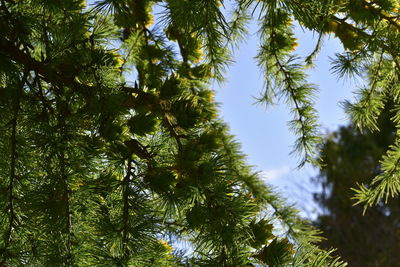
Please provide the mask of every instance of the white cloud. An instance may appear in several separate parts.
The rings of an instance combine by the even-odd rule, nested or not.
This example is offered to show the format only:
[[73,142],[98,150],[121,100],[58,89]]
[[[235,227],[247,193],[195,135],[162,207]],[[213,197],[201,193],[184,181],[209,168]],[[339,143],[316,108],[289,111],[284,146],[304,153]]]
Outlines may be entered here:
[[280,179],[280,178],[284,176],[290,172],[290,168],[287,164],[286,166],[284,166],[274,169],[263,171],[260,173],[262,178],[267,181],[269,182]]

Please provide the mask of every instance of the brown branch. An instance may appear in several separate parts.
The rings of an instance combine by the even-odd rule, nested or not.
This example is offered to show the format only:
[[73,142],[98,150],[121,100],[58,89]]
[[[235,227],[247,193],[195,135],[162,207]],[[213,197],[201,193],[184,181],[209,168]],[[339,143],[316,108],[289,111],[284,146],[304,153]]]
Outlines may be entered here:
[[[61,180],[63,188],[63,194],[62,198],[65,202],[65,207],[64,214],[66,219],[65,230],[67,235],[66,248],[67,264],[68,266],[72,265],[73,260],[72,251],[72,235],[73,237],[72,228],[72,220],[70,204],[70,190],[68,184],[68,177],[66,169],[67,167],[66,157],[65,153],[66,149],[63,147],[59,154],[60,169],[61,175]],[[65,145],[68,141],[67,138],[65,116],[64,112],[59,112],[58,117],[59,124],[62,137],[62,141]]]
[[14,43],[7,40],[1,37],[0,42],[0,49],[4,54],[8,56],[17,63],[22,64],[26,69],[30,70],[34,70],[38,73],[43,76],[43,79],[50,83],[55,83],[59,85],[65,84],[65,82],[61,75],[58,75],[55,70],[52,69],[47,65],[34,59],[29,55],[20,50]]
[[[342,19],[335,16],[332,16],[332,20],[337,22],[337,23],[341,24],[348,29],[358,34],[358,36],[364,39],[369,40],[373,39],[375,37],[372,35],[367,33],[363,30],[359,28],[358,28],[351,24],[347,22],[346,23],[346,19]],[[392,55],[393,58],[396,58],[398,56],[398,52],[394,50],[389,46],[381,42],[380,47],[385,51]]]
[[390,24],[397,28],[398,31],[400,31],[400,24],[398,23],[394,20],[396,17],[391,17],[386,14],[380,9],[374,6],[373,3],[365,1],[363,1],[363,4],[368,7],[368,11],[369,10],[373,13],[379,16]]
[[7,39],[0,37],[0,52],[1,52],[17,63],[23,65],[26,70],[30,71],[34,71],[40,75],[41,75],[43,80],[49,83],[57,86],[61,88],[66,86],[70,86],[72,88],[81,88],[83,85],[74,80],[76,72],[69,72],[65,70],[59,71],[53,66],[47,63],[43,63],[33,58],[30,54],[18,48],[20,47]]
[[129,139],[131,140],[124,141],[124,143],[128,148],[130,151],[130,153],[134,154],[140,158],[147,161],[148,163],[152,163],[153,161],[153,155],[149,152],[147,151],[147,147],[143,145],[138,141],[135,139]]
[[122,221],[123,219],[122,234],[122,252],[125,258],[128,256],[129,252],[127,248],[128,239],[129,225],[129,207],[130,209],[129,200],[129,193],[130,183],[132,171],[132,159],[129,159],[127,165],[127,171],[122,183],[123,189],[122,187],[123,208]]

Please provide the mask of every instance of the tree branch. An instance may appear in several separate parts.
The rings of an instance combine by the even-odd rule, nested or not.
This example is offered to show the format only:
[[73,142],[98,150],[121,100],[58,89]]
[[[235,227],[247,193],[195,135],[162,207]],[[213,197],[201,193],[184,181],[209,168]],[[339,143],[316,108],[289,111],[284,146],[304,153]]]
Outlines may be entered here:
[[[23,89],[27,81],[28,76],[29,72],[25,71],[21,80],[21,83],[17,89],[17,93],[15,99],[13,109],[12,128],[10,140],[10,177],[8,188],[8,200],[7,209],[9,217],[8,227],[4,236],[4,247],[6,250],[12,241],[12,236],[13,228],[15,225],[15,221],[17,220],[15,212],[14,201],[15,198],[14,193],[15,183],[17,179],[16,171],[17,151],[17,126],[18,116],[20,109],[20,103]],[[4,257],[0,263],[0,266],[5,266],[7,259]]]
[[129,207],[130,209],[129,200],[129,195],[130,183],[132,171],[132,159],[129,159],[127,165],[127,171],[122,183],[123,188],[122,189],[123,210],[122,219],[123,224],[122,227],[122,250],[124,257],[126,257],[130,254],[127,248],[128,239],[129,223]]

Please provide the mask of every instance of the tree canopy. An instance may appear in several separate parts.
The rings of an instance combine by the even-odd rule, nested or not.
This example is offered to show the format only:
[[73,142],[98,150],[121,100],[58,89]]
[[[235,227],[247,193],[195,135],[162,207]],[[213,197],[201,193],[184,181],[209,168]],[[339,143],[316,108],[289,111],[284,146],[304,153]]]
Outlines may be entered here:
[[325,247],[337,247],[337,253],[352,266],[359,267],[364,266],[368,267],[377,266],[399,266],[399,260],[398,255],[400,240],[398,221],[400,213],[400,206],[398,200],[392,200],[372,207],[363,215],[361,206],[354,206],[351,198],[353,194],[351,189],[359,183],[367,183],[375,176],[381,173],[379,161],[389,145],[393,144],[393,138],[396,129],[390,119],[390,108],[387,106],[376,123],[382,131],[373,133],[369,132],[361,133],[352,125],[344,127],[333,133],[325,140],[321,150],[321,156],[325,163],[320,172],[319,176],[314,179],[316,183],[322,185],[323,190],[315,195],[316,200],[320,205],[322,211],[315,223],[323,232],[325,239],[321,244]]
[[[316,87],[308,82],[305,68],[312,63],[326,34],[332,32],[340,39],[347,50],[335,60],[333,68],[340,77],[368,73],[368,82],[360,92],[360,100],[346,106],[358,126],[377,129],[376,119],[386,98],[398,103],[398,58],[399,44],[398,1],[335,1],[244,0],[238,1],[202,0],[99,0],[88,6],[82,0],[0,0],[0,115],[0,158],[0,266],[150,266],[154,265],[241,266],[260,264],[271,266],[344,266],[340,260],[317,248],[318,234],[305,222],[251,170],[226,126],[218,117],[210,85],[213,80],[223,81],[224,72],[232,60],[233,51],[245,36],[248,22],[253,19],[259,22],[260,47],[257,60],[266,80],[262,101],[269,103],[282,98],[289,106],[294,117],[289,126],[298,136],[294,152],[299,154],[300,165],[317,162],[319,136],[317,114],[313,106]],[[397,170],[399,150],[397,141],[383,161],[383,173],[376,177],[371,188],[361,184],[356,197],[368,206],[398,192]],[[320,35],[314,52],[304,60],[295,55],[294,21]],[[180,243],[190,243],[190,252],[179,253]]]

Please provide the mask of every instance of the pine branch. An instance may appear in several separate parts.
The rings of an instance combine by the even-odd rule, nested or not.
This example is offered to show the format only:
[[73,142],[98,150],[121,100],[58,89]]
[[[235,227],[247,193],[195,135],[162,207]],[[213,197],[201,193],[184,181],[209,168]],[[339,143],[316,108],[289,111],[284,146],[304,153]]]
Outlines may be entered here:
[[362,2],[364,6],[368,7],[368,10],[375,14],[379,16],[386,21],[391,25],[398,29],[396,30],[399,31],[400,31],[400,24],[397,22],[399,18],[399,16],[395,16],[391,17],[387,14],[385,14],[383,10],[378,8],[377,8],[375,3],[363,0],[363,2]]
[[130,189],[130,183],[132,172],[132,159],[128,159],[127,168],[126,174],[122,182],[122,197],[123,203],[122,224],[122,252],[125,258],[129,256],[129,251],[127,248],[128,241],[129,227],[129,212],[130,206],[129,201],[130,193],[129,195]]
[[[299,136],[296,142],[296,148],[300,153],[304,152],[304,159],[299,163],[299,167],[303,166],[307,162],[318,164],[315,160],[315,155],[318,155],[316,146],[318,142],[317,141],[315,133],[317,126],[315,125],[310,125],[310,122],[313,122],[314,118],[310,118],[307,116],[313,116],[313,114],[308,112],[314,112],[313,107],[311,111],[306,112],[308,107],[311,107],[309,103],[298,97],[300,92],[295,92],[301,89],[299,87],[295,88],[294,85],[297,81],[294,81],[289,69],[288,71],[278,57],[276,53],[274,53],[275,60],[279,68],[277,72],[283,73],[284,77],[283,82],[285,85],[284,91],[286,89],[289,95],[288,97],[294,105],[295,114],[297,115],[297,120],[300,125],[298,128],[299,132]],[[296,123],[293,123],[292,126],[295,131],[297,131],[296,127]]]
[[[367,41],[371,41],[376,37],[372,34],[368,33],[368,31],[366,30],[361,29],[355,26],[350,22],[346,22],[346,18],[343,19],[336,16],[332,16],[331,19],[339,24],[344,28],[348,29],[350,31],[354,32],[361,38]],[[382,49],[390,54],[393,58],[397,57],[399,53],[391,47],[387,45],[385,41],[381,40],[380,39],[379,45]]]
[[358,188],[351,188],[356,193],[352,199],[356,201],[354,205],[363,204],[364,208],[364,213],[366,212],[367,208],[377,204],[383,200],[386,204],[389,198],[397,196],[400,192],[400,180],[399,176],[400,168],[400,141],[398,135],[394,145],[390,146],[389,150],[388,150],[386,155],[382,158],[381,163],[381,168],[383,172],[374,178],[371,183],[371,187],[367,187],[364,185],[358,185]]
[[242,1],[238,1],[236,7],[233,12],[232,16],[232,20],[229,24],[230,33],[229,34],[227,38],[228,43],[229,42],[233,39],[235,46],[236,44],[239,48],[239,43],[245,40],[246,35],[247,33],[247,29],[245,24],[249,22],[251,18],[252,17],[248,15],[248,10],[247,12],[248,6]]
[[[358,38],[365,40],[367,43],[375,38],[374,34],[369,31],[369,28],[360,28],[353,24],[353,21],[349,21],[350,17],[348,16],[341,18],[340,15],[332,14],[333,15],[328,15],[329,19],[341,26],[342,28],[357,34]],[[318,10],[310,9],[309,2],[294,0],[292,0],[288,6],[296,8],[299,8],[303,10],[311,10],[306,14],[313,14],[314,17],[316,13],[319,14]],[[390,54],[393,58],[397,57],[399,53],[385,42],[384,40],[380,40],[379,45],[383,50]],[[394,18],[386,17],[382,14],[382,18],[383,18],[391,24],[394,22],[393,19]],[[320,27],[320,25],[314,25],[314,29]],[[399,27],[399,23],[398,25],[394,27]],[[365,4],[368,3],[364,0]],[[326,18],[323,16],[322,14],[322,18]],[[295,12],[295,10],[292,11]]]
[[[8,219],[8,227],[4,235],[4,248],[7,250],[11,243],[12,239],[13,229],[15,230],[16,223],[17,219],[15,211],[14,200],[15,183],[17,182],[16,167],[17,159],[18,155],[17,150],[17,129],[18,117],[20,109],[20,103],[23,92],[23,89],[27,81],[29,73],[28,71],[25,71],[18,87],[16,97],[14,101],[12,122],[11,126],[12,128],[10,140],[10,175],[8,189],[8,199],[7,210],[9,218]],[[0,262],[0,266],[7,265],[7,259],[4,255],[3,258]]]
[[378,115],[379,117],[380,112],[384,106],[384,100],[382,92],[379,92],[378,81],[380,81],[380,74],[382,69],[382,65],[384,57],[384,52],[382,51],[379,57],[377,65],[373,74],[369,79],[372,83],[369,89],[360,90],[360,98],[357,103],[353,104],[345,101],[345,109],[349,115],[350,114],[352,119],[357,127],[363,130],[363,128],[367,128],[370,130],[379,130],[377,123]]
[[306,62],[307,66],[313,66],[313,62],[315,58],[316,58],[321,49],[322,48],[324,35],[322,31],[318,33],[318,38],[317,43],[315,46],[314,50],[308,55],[304,61]]
[[313,99],[315,88],[311,85],[307,83],[302,65],[294,63],[296,58],[291,53],[297,44],[293,34],[292,26],[290,16],[285,10],[272,7],[268,7],[268,16],[264,17],[264,21],[260,28],[260,33],[263,44],[257,57],[260,66],[264,69],[267,82],[266,85],[266,92],[261,100],[269,103],[273,101],[270,94],[274,96],[283,97],[293,113],[294,119],[289,122],[290,128],[297,136],[292,153],[297,153],[301,155],[298,167],[302,166],[307,162],[318,165],[317,154],[317,144],[320,139],[318,134],[317,113],[313,105]]
[[140,88],[123,86],[122,89],[123,91],[137,94],[142,96],[146,99],[152,99],[153,104],[158,106],[157,107],[161,110],[163,116],[162,121],[164,125],[167,129],[168,130],[170,135],[174,138],[177,144],[179,152],[180,150],[181,152],[183,146],[181,141],[182,135],[178,134],[175,126],[171,123],[169,118],[171,115],[169,111],[165,108],[165,100],[161,100],[156,96],[146,92]]
[[[153,249],[160,235],[177,234],[174,228],[182,229],[182,239],[193,237],[197,252],[187,257],[202,266],[245,266],[254,261],[249,224],[263,215],[288,225],[288,233],[293,236],[308,235],[304,242],[312,242],[317,238],[311,230],[307,232],[292,207],[286,208],[274,194],[263,196],[263,185],[243,176],[249,176],[249,169],[234,142],[228,138],[224,127],[215,127],[220,121],[212,117],[215,113],[215,106],[203,86],[214,76],[219,78],[230,59],[228,38],[245,32],[246,10],[255,1],[241,0],[231,29],[225,20],[223,0],[168,1],[164,2],[141,0],[135,1],[101,0],[96,2],[97,8],[114,12],[110,18],[113,30],[106,29],[96,38],[96,12],[83,13],[77,1],[42,1],[38,7],[27,8],[28,3],[15,1],[16,7],[11,8],[7,0],[0,0],[9,6],[10,17],[0,10],[10,26],[0,40],[0,53],[13,64],[35,73],[34,81],[28,84],[26,106],[30,112],[25,114],[22,125],[35,125],[30,129],[23,128],[30,140],[27,146],[26,168],[33,173],[26,182],[26,203],[33,199],[32,206],[40,212],[37,216],[31,209],[26,222],[26,230],[33,232],[33,237],[21,237],[21,247],[14,246],[17,264],[26,263],[37,266],[57,265],[108,266],[113,263],[132,266],[167,265],[172,261],[169,254],[163,254],[168,248]],[[309,160],[314,148],[309,145],[317,140],[312,95],[314,88],[307,82],[301,66],[288,54],[297,46],[289,25],[293,1],[256,1],[268,18],[277,10],[276,21],[285,18],[265,31],[282,25],[273,45],[264,47],[263,62],[268,80],[273,82],[278,96],[285,99],[293,112],[292,128],[298,136],[297,149],[306,154],[305,160]],[[167,14],[168,21],[181,36],[177,38],[183,59],[174,54],[175,49],[168,41],[169,31],[163,25],[147,26],[151,21],[151,7],[160,3],[174,6],[176,14]],[[121,85],[125,63],[133,65],[139,86],[132,88]],[[168,207],[159,205],[166,199],[181,209],[168,213],[173,223],[159,224],[152,216],[166,214]],[[109,45],[118,48],[134,47],[129,49],[127,58],[117,74],[118,56],[106,52]],[[200,212],[193,219],[204,222],[191,224],[188,213],[197,204]],[[25,250],[25,243],[38,239],[38,253]],[[256,206],[269,201],[277,208],[275,214]],[[110,166],[113,171],[97,179],[99,168]],[[176,83],[166,84],[169,75],[176,75]],[[77,245],[74,235],[87,231]],[[317,261],[309,261],[317,264],[326,261],[324,253]],[[122,38],[117,42],[111,38],[111,31]],[[205,60],[200,59],[201,49],[205,49],[207,56]],[[253,191],[254,197],[248,194],[245,184]],[[65,31],[65,25],[71,25],[71,33]],[[18,17],[17,23],[10,23],[12,17]],[[57,203],[45,202],[48,196]],[[322,5],[315,3],[311,5],[317,8]],[[27,46],[24,42],[40,45]],[[76,204],[75,199],[86,201]],[[43,118],[43,112],[51,118]],[[137,43],[132,39],[138,35]],[[131,156],[137,156],[137,163]],[[91,163],[97,166],[91,170]],[[309,16],[315,14],[307,10]]]
[[4,38],[0,37],[0,51],[9,57],[16,62],[22,65],[29,71],[34,71],[42,76],[42,79],[51,84],[55,85],[59,87],[67,86],[71,86],[73,88],[81,88],[83,85],[74,80],[74,74],[69,73],[65,70],[61,73],[59,72],[50,65],[36,60],[28,54],[21,50],[13,43],[9,41]]
[[[57,155],[59,162],[60,173],[61,177],[62,189],[62,199],[65,204],[64,217],[65,215],[65,233],[67,236],[65,247],[66,259],[67,266],[72,265],[74,262],[72,250],[72,239],[73,235],[72,226],[72,211],[70,205],[70,189],[68,183],[68,181],[66,155],[65,156],[66,150],[63,146],[60,151],[58,151]],[[68,142],[67,135],[66,115],[62,112],[58,111],[58,122],[62,141],[65,147]],[[62,105],[69,105],[65,101]]]
[[[168,130],[170,134],[175,140],[178,146],[178,150],[181,151],[182,149],[182,144],[180,139],[181,137],[177,133],[174,126],[171,123],[169,119],[168,112],[164,107],[162,101],[154,96],[151,96],[135,86],[134,88],[123,86],[123,90],[136,93],[143,96],[150,98],[156,98],[156,105],[161,109],[163,116],[162,121],[164,125]],[[151,33],[147,28],[144,22],[141,25],[141,33],[144,37],[143,47],[149,46],[149,40],[148,33]],[[144,74],[141,66],[137,66],[139,86],[144,87],[145,86],[144,81]],[[149,67],[152,68],[153,64],[150,59]],[[154,39],[153,42],[157,43]]]

